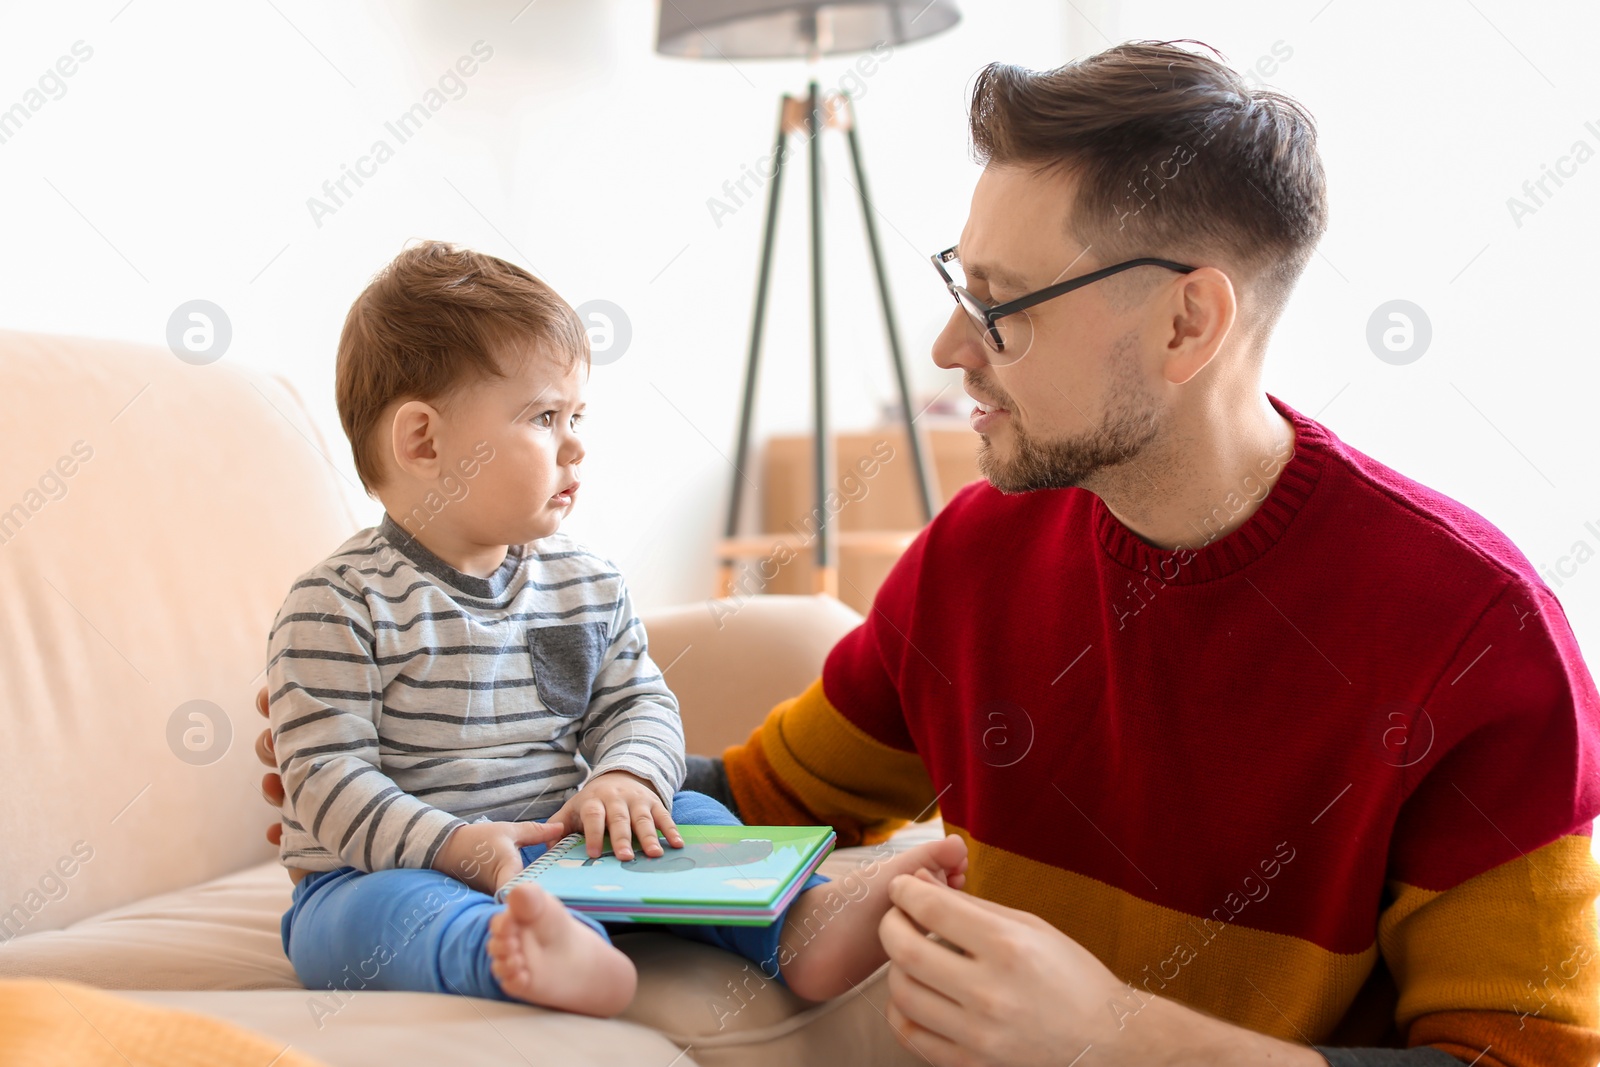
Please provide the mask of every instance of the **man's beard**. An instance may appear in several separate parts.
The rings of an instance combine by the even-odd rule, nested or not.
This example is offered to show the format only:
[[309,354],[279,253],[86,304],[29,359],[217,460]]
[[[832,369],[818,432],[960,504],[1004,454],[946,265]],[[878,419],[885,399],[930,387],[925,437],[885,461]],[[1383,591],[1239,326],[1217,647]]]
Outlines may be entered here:
[[[1160,433],[1158,410],[1143,388],[1131,338],[1125,337],[1113,348],[1108,361],[1111,372],[1103,416],[1098,427],[1073,436],[1050,439],[1037,438],[1024,429],[1007,401],[1012,441],[1009,457],[1002,459],[986,436],[977,456],[980,473],[1001,492],[1009,494],[1084,486],[1100,471],[1126,462],[1142,452]],[[981,391],[1008,400],[991,386]]]

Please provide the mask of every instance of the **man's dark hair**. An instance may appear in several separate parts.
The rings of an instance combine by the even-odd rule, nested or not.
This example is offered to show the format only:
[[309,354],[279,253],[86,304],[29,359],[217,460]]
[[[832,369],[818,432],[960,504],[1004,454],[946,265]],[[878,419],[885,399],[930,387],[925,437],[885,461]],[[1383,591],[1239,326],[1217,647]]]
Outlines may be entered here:
[[1071,235],[1107,264],[1146,255],[1233,268],[1245,276],[1234,280],[1256,298],[1251,314],[1267,327],[1276,319],[1327,226],[1326,188],[1312,117],[1299,103],[1278,92],[1252,87],[1226,64],[1176,45],[1201,42],[1130,41],[1043,73],[994,62],[978,74],[968,116],[977,162],[1073,174],[1079,183],[1071,214]]

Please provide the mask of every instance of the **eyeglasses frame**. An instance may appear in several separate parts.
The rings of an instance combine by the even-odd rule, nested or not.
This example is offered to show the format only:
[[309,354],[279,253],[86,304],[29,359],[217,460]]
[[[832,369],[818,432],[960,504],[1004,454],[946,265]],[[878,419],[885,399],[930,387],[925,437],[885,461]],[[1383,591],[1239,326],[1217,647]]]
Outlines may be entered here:
[[[1153,265],[1186,274],[1199,268],[1160,258],[1141,257],[1096,270],[1082,276],[1052,285],[998,305],[991,305],[975,296],[965,287],[956,284],[943,264],[959,258],[957,245],[929,257],[957,304],[967,310],[963,295],[984,319],[983,331],[992,350],[998,353],[1004,351],[1004,341],[995,325],[998,320],[1123,271],[1145,265]],[[969,318],[977,325],[977,318],[968,310]]]

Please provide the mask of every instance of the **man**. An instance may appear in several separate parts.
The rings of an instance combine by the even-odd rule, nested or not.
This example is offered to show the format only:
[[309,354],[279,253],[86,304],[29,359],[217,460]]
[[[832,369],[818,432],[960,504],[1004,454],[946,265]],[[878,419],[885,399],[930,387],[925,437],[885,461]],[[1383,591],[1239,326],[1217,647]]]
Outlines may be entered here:
[[1324,180],[1310,117],[1284,96],[1250,88],[1221,63],[1170,44],[1128,43],[1046,74],[991,64],[974,86],[970,131],[983,169],[958,246],[936,257],[958,305],[935,344],[935,362],[963,370],[986,480],[960,490],[896,564],[867,619],[830,652],[820,679],[774,709],[746,743],[692,769],[694,788],[721,794],[748,824],[830,823],[844,844],[879,841],[905,821],[938,812],[971,849],[966,892],[900,877],[880,933],[891,960],[889,1022],[931,1063],[1229,1064],[1592,1065],[1600,1058],[1600,1005],[1591,824],[1600,809],[1600,700],[1560,606],[1523,555],[1486,519],[1346,446],[1328,430],[1260,389],[1267,339],[1327,223]]

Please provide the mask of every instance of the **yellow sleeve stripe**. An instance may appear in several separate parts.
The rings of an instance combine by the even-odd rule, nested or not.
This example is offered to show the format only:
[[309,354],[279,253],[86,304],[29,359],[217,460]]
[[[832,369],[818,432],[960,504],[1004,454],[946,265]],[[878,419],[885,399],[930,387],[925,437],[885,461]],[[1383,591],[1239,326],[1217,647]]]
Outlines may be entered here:
[[960,834],[969,846],[967,893],[1039,915],[1090,951],[1126,984],[1121,995],[1106,1006],[1112,1019],[1121,1027],[1132,1026],[1143,1006],[1154,997],[1167,997],[1248,1028],[1295,1042],[1314,1043],[1327,1038],[1347,1012],[1378,959],[1376,943],[1355,954],[1334,953],[1303,939],[1246,926],[1248,908],[1226,924],[1211,916],[1194,916],[1159,905],[1079,873],[1051,866],[982,842],[946,820],[946,830]]
[[820,676],[800,695],[777,704],[745,744],[724,750],[724,764],[742,819],[750,825],[830,824],[837,830],[839,847],[881,841],[910,818],[935,816],[935,793],[920,755],[884,745],[847,720],[825,697]]
[[787,709],[781,705],[771,713],[761,733],[762,749],[774,772],[810,809],[825,820],[847,813],[862,824],[865,844],[883,838],[911,817],[929,818],[937,812],[931,807],[935,794],[920,754],[886,746],[854,725],[827,700],[820,676]]
[[1395,900],[1379,920],[1379,944],[1401,991],[1396,1020],[1402,1028],[1428,1013],[1469,1010],[1508,1013],[1589,1028],[1600,1026],[1600,947],[1595,901],[1600,892],[1600,867],[1593,858],[1590,837],[1571,834],[1441,892],[1391,882]]

